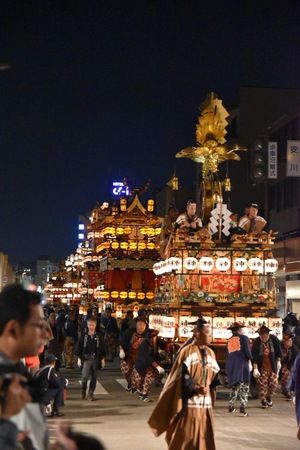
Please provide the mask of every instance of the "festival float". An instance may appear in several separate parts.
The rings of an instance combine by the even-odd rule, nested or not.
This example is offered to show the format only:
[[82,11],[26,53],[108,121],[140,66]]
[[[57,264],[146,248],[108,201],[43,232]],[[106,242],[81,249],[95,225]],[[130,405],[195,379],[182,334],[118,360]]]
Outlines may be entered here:
[[225,161],[233,160],[235,165],[240,159],[237,152],[247,150],[237,145],[227,146],[225,138],[228,114],[221,101],[211,93],[200,107],[201,115],[196,126],[196,137],[197,145],[182,150],[175,155],[179,158],[186,157],[202,165],[201,197],[202,219],[205,228],[197,232],[188,232],[178,229],[172,232],[168,238],[160,243],[161,260],[152,265],[156,278],[154,314],[150,319],[150,327],[161,329],[161,336],[179,343],[191,336],[193,327],[192,322],[196,321],[199,315],[203,315],[212,328],[212,344],[219,362],[225,362],[225,344],[231,333],[227,328],[234,322],[238,322],[245,327],[243,332],[251,339],[257,337],[256,330],[263,324],[267,325],[280,340],[282,332],[282,319],[276,316],[276,294],[275,275],[278,265],[272,253],[276,232],[246,233],[234,224],[232,213],[223,200],[223,193],[231,189],[230,179],[220,180],[218,176],[219,165]]

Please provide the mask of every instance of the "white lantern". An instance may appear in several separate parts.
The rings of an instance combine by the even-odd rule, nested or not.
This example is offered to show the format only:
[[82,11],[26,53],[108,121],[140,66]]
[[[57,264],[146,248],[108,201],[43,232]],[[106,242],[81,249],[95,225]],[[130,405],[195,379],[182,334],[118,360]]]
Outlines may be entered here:
[[165,273],[168,273],[172,271],[172,267],[170,262],[170,258],[166,259],[164,263],[165,263],[164,267],[165,269]]
[[171,271],[175,271],[177,273],[181,272],[182,268],[182,259],[178,257],[171,257],[169,258],[169,262],[171,269]]
[[209,257],[202,257],[199,261],[199,266],[201,271],[208,272],[209,272],[213,269],[214,265],[214,261],[213,258]]
[[159,275],[160,273],[160,263],[158,262],[159,263],[155,263],[153,266],[153,271],[155,275]]
[[195,270],[198,266],[198,260],[196,258],[192,257],[185,257],[183,261],[183,265],[186,270]]
[[161,264],[161,272],[159,273],[163,274],[167,272],[167,265],[166,261],[162,261]]
[[256,270],[254,271],[262,272],[263,266],[263,262],[260,258],[254,257],[255,258],[250,258],[248,262],[248,265],[251,270]]
[[277,271],[278,267],[278,262],[277,260],[273,258],[270,258],[265,260],[265,272],[268,273],[275,273]]
[[216,266],[217,270],[224,272],[228,270],[230,268],[231,264],[231,262],[229,258],[225,257],[220,257],[222,258],[217,258],[216,262]]
[[247,260],[245,258],[239,257],[237,258],[235,258],[233,262],[233,266],[236,271],[240,271],[241,272],[246,270],[247,266]]

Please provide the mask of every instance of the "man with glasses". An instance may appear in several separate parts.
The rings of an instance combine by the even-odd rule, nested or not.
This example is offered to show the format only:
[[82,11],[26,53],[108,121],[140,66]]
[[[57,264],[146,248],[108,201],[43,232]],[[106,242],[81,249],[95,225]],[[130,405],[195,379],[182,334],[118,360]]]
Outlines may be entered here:
[[[44,320],[44,313],[41,304],[41,297],[37,292],[27,291],[17,284],[13,284],[5,287],[0,294],[0,379],[4,372],[12,374],[12,380],[16,376],[15,372],[20,371],[29,381],[31,377],[20,361],[23,357],[36,355],[43,344],[47,336],[47,331]],[[47,448],[47,429],[42,410],[41,404],[37,401],[25,403],[24,399],[24,406],[19,413],[10,417],[9,421],[14,423],[23,437],[24,441],[30,441],[32,448],[42,450]],[[9,369],[11,365],[11,373]]]

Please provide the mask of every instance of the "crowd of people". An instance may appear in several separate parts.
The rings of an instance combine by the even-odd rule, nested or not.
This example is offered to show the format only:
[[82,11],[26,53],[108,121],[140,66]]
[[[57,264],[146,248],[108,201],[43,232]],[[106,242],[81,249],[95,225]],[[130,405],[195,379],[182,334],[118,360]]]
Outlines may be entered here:
[[[108,314],[105,321],[98,315],[98,311],[91,309],[85,319],[79,322],[75,311],[50,311],[46,320],[39,293],[24,290],[20,285],[9,285],[0,294],[0,307],[3,312],[0,318],[0,382],[4,380],[3,372],[10,374],[10,383],[1,394],[0,425],[0,448],[16,449],[18,444],[22,443],[23,448],[46,449],[48,437],[46,417],[48,405],[50,417],[60,417],[68,380],[58,374],[62,366],[69,370],[74,367],[73,358],[81,369],[81,399],[93,400],[99,370],[104,368],[107,359],[119,357],[121,371],[127,383],[126,391],[137,396],[144,402],[152,401],[149,396],[152,381],[160,387],[165,370],[162,363],[167,343],[159,337],[156,330],[149,328],[148,314],[153,311],[140,310],[137,319],[128,313],[116,330],[108,327],[109,333],[114,333],[117,340],[110,348],[111,336],[105,340],[107,325],[112,315]],[[219,367],[213,350],[209,347],[211,330],[206,321],[200,316],[194,326],[192,338],[180,348],[148,423],[156,436],[165,432],[169,449],[196,449],[200,448],[215,449],[213,420],[213,412],[216,396]],[[300,423],[300,354],[295,327],[285,327],[282,342],[263,324],[257,331],[259,336],[251,343],[243,333],[241,324],[234,322],[229,328],[233,335],[227,340],[227,372],[229,389],[229,413],[233,414],[236,410],[236,400],[240,403],[239,411],[241,416],[247,417],[246,406],[248,398],[250,377],[255,376],[263,410],[273,406],[273,395],[280,379],[281,391],[288,402],[296,398],[296,418]],[[67,427],[58,426],[57,441],[53,448],[58,449],[77,450],[83,447],[84,437]],[[40,356],[40,366],[37,371],[26,367],[26,357]],[[63,329],[69,329],[61,343],[59,336]],[[103,449],[102,444],[90,436],[97,448]],[[77,341],[72,333],[74,321],[76,325]],[[49,340],[47,324],[51,325],[52,334]],[[74,347],[70,358],[69,346]],[[65,321],[61,320],[61,314],[65,315]]]

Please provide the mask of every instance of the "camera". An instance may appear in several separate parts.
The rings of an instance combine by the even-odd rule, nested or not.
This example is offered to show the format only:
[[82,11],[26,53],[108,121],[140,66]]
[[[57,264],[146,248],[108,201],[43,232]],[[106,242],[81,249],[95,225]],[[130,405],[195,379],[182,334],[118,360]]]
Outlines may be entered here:
[[0,379],[1,401],[5,401],[6,393],[11,381],[13,374],[18,374],[26,378],[26,382],[22,380],[20,384],[27,389],[32,399],[32,402],[39,403],[44,403],[44,398],[48,388],[48,384],[47,380],[41,380],[32,376],[25,367],[22,363],[13,364],[9,364],[3,365],[0,362]]

